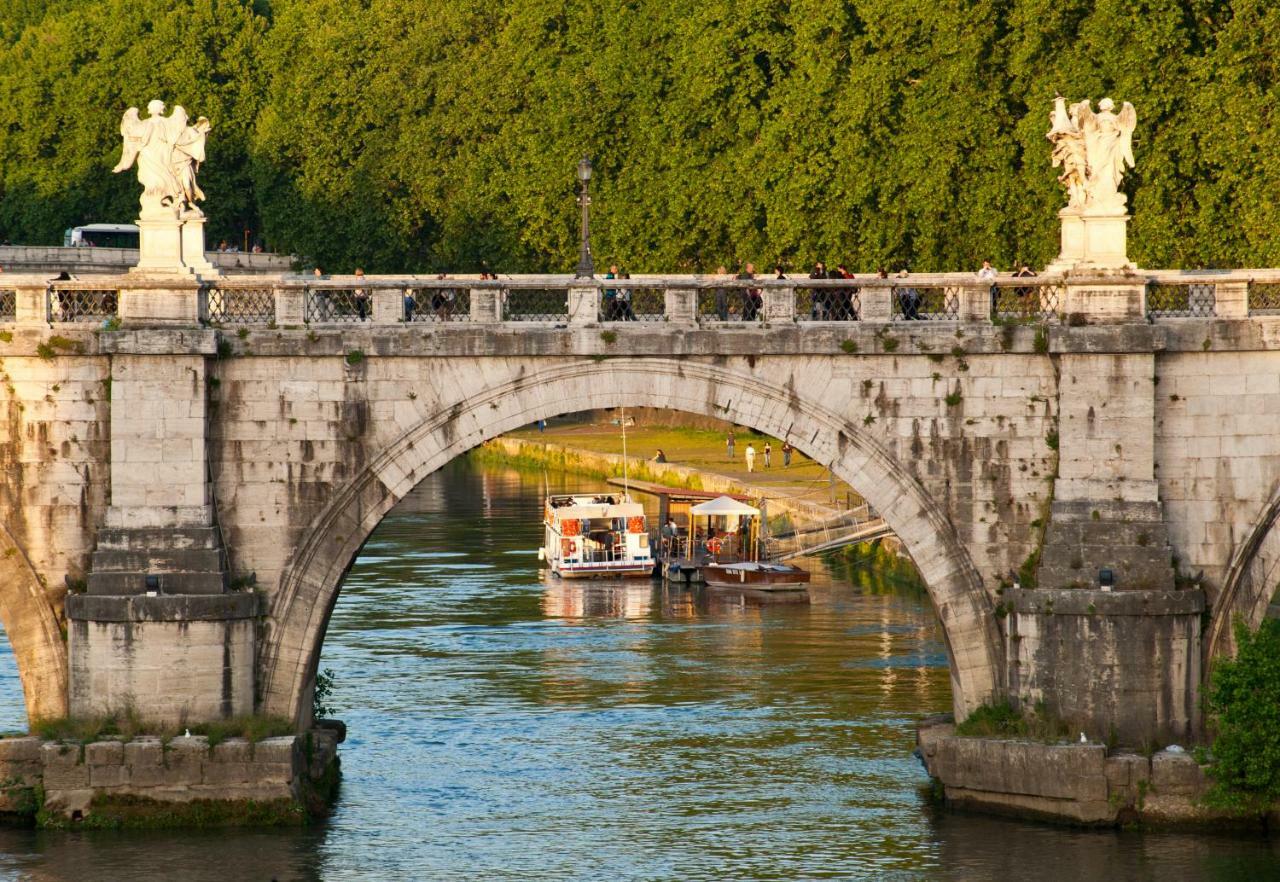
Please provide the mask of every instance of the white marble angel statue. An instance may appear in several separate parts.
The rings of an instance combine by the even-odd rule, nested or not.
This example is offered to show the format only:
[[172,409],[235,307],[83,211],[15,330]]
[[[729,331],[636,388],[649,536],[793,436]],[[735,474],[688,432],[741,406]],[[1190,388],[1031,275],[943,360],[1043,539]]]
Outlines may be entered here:
[[1136,126],[1136,111],[1131,103],[1125,102],[1117,115],[1114,103],[1110,98],[1101,99],[1096,115],[1088,100],[1072,104],[1068,112],[1063,97],[1055,98],[1055,108],[1051,116],[1051,129],[1046,136],[1053,144],[1052,166],[1064,168],[1059,179],[1068,190],[1068,208],[1105,213],[1123,212],[1127,197],[1118,190],[1124,171],[1133,167],[1132,134]]
[[196,184],[195,173],[203,160],[206,136],[211,127],[207,119],[201,117],[194,126],[189,126],[185,110],[178,105],[169,117],[163,117],[164,101],[152,100],[147,106],[149,116],[142,120],[136,107],[129,108],[123,115],[120,128],[123,144],[122,158],[112,171],[118,173],[137,165],[138,179],[143,188],[141,216],[145,219],[177,218],[184,210],[196,210],[195,201],[203,199],[204,195]]

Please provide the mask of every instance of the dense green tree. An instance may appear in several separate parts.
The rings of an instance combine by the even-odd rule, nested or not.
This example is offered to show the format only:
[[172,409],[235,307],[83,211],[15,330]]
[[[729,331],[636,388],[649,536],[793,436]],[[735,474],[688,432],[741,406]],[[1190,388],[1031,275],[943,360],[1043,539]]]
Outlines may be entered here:
[[435,0],[182,0],[174,4],[147,0],[0,0],[9,9],[0,36],[0,236],[50,242],[74,222],[132,218],[137,185],[107,173],[117,152],[120,110],[156,95],[214,119],[205,185],[214,238],[252,228],[275,246],[331,268],[389,271],[459,269],[564,270],[574,265],[577,245],[574,166],[583,153],[595,159],[593,238],[598,264],[619,261],[636,271],[784,261],[797,268],[819,258],[867,269],[883,263],[930,271],[974,267],[981,260],[1045,262],[1055,254],[1061,192],[1048,165],[1047,116],[1054,95],[1129,100],[1138,108],[1137,169],[1125,182],[1133,212],[1130,254],[1145,266],[1275,264],[1280,152],[1272,117],[1279,84],[1271,47],[1280,36],[1280,11],[1264,0]]
[[214,120],[216,146],[202,172],[202,185],[211,196],[211,234],[237,237],[244,224],[255,219],[256,205],[247,169],[249,133],[262,99],[252,60],[267,24],[250,3],[231,0],[113,0],[109,2],[51,5],[48,13],[26,27],[14,42],[0,48],[0,232],[15,241],[60,242],[64,228],[87,221],[128,221],[137,215],[138,186],[132,175],[109,173],[120,156],[119,120],[125,109],[159,97]]

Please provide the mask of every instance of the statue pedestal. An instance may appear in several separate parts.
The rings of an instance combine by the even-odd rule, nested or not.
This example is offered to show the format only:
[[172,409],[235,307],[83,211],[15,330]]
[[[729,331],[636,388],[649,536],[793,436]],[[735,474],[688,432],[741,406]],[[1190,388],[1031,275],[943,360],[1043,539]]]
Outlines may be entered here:
[[205,217],[201,214],[188,212],[183,215],[181,226],[181,255],[182,263],[204,279],[216,278],[221,275],[220,270],[207,260],[204,231]]
[[181,276],[191,276],[195,271],[183,263],[183,239],[181,222],[176,218],[159,220],[138,219],[140,245],[139,262],[129,272],[142,275]]
[[1058,258],[1046,268],[1046,272],[1061,272],[1092,269],[1111,270],[1134,268],[1127,258],[1127,223],[1131,216],[1124,214],[1093,215],[1064,208],[1059,214],[1061,221],[1061,252]]

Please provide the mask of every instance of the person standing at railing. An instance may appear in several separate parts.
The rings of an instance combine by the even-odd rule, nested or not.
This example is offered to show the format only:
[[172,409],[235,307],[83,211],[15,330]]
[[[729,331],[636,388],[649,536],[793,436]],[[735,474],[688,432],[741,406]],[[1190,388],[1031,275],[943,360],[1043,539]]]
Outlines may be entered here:
[[[432,311],[438,321],[450,322],[456,295],[455,290],[450,288],[440,288],[432,291],[431,302]],[[437,280],[446,280],[446,275],[442,273],[437,276]]]
[[[763,303],[762,289],[749,287],[743,290],[743,308],[742,315],[743,321],[754,321],[758,316]],[[755,268],[752,262],[746,262],[743,271],[738,274],[737,279],[747,281],[755,280]]]
[[[896,290],[902,315],[904,320],[920,320],[919,312],[921,303],[921,297],[919,292],[915,287],[904,284]],[[898,277],[904,280],[909,277],[908,269],[904,268],[899,272]]]
[[[637,319],[632,307],[632,289],[628,287],[617,289],[616,304],[616,316],[619,321],[636,321]],[[630,279],[630,272],[624,272],[620,274],[619,278],[625,280]]]
[[[602,313],[604,321],[613,321],[617,319],[617,308],[618,288],[604,288],[602,294],[603,298]],[[618,265],[611,265],[604,278],[610,280],[618,279],[619,270]]]
[[[852,305],[853,299],[856,289],[852,288],[841,288],[831,292],[830,303],[832,307],[832,320],[853,320],[857,317]],[[841,263],[837,267],[831,277],[851,281],[854,277],[845,264]]]
[[981,269],[977,272],[976,277],[980,282],[985,282],[989,284],[990,299],[991,305],[991,314],[995,312],[996,308],[998,289],[996,282],[998,276],[998,272],[993,266],[990,260],[987,259],[983,261]]
[[[826,288],[812,289],[811,302],[811,318],[815,321],[826,321],[830,315],[829,305],[831,292]],[[817,261],[809,275],[809,279],[822,280],[829,278],[825,262]]]
[[[369,313],[369,291],[364,288],[358,287],[353,290],[353,299],[357,314],[360,320],[367,318]],[[355,271],[355,276],[357,283],[363,282],[365,275],[362,268],[357,267]]]
[[[723,287],[716,287],[714,291],[715,312],[719,320],[723,322],[728,320],[729,310],[729,290]],[[716,276],[720,278],[724,278],[728,276],[728,269],[723,265],[719,265],[716,270]]]
[[[1015,293],[1019,300],[1019,311],[1025,314],[1039,311],[1031,308],[1030,295],[1036,291],[1034,286],[1020,286],[1015,289]],[[1035,277],[1036,273],[1026,264],[1021,264],[1018,270],[1014,274],[1014,278],[1026,278]]]

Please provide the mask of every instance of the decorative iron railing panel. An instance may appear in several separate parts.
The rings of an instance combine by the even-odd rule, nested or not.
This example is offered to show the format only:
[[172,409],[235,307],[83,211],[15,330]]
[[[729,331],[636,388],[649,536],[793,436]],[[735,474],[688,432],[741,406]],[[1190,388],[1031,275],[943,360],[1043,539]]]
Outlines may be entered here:
[[1000,284],[994,291],[992,303],[992,319],[1000,321],[1050,321],[1060,318],[1064,297],[1064,288],[1060,285],[1033,284],[1029,282],[1020,284],[1016,283]]
[[216,324],[269,324],[275,322],[275,291],[268,287],[229,287],[217,286],[207,289],[207,317],[210,322]]
[[1192,283],[1183,284],[1173,283],[1148,283],[1146,291],[1146,312],[1149,317],[1156,318],[1183,317],[1211,317],[1215,315],[1216,286],[1212,284]]
[[894,285],[891,294],[892,320],[899,321],[925,320],[936,321],[958,321],[960,307],[958,290],[948,287],[930,287],[905,284],[907,285]]
[[350,323],[370,321],[372,308],[372,291],[366,288],[309,288],[305,291],[304,314],[304,321],[311,323]]
[[64,288],[55,286],[48,294],[49,318],[51,322],[96,322],[107,321],[116,316],[118,311],[118,291],[113,289]]
[[568,288],[511,288],[503,291],[503,316],[505,321],[523,321],[564,323],[568,321]]
[[861,316],[861,291],[854,287],[826,287],[813,289],[805,288],[797,288],[795,294],[795,321],[858,321]]
[[737,288],[707,288],[698,290],[697,305],[697,319],[702,322],[729,322],[758,321],[763,319],[763,297],[759,289]]
[[0,289],[0,321],[13,321],[16,317],[16,306],[17,292],[13,289]]
[[1249,315],[1260,314],[1280,314],[1280,283],[1273,282],[1261,283],[1251,281],[1248,286],[1248,311]]
[[471,305],[470,288],[424,288],[406,290],[404,297],[405,320],[409,322],[464,322],[471,320]]
[[602,290],[600,317],[601,321],[663,321],[665,316],[665,291],[660,288],[632,288],[620,287],[615,289],[607,288]]

